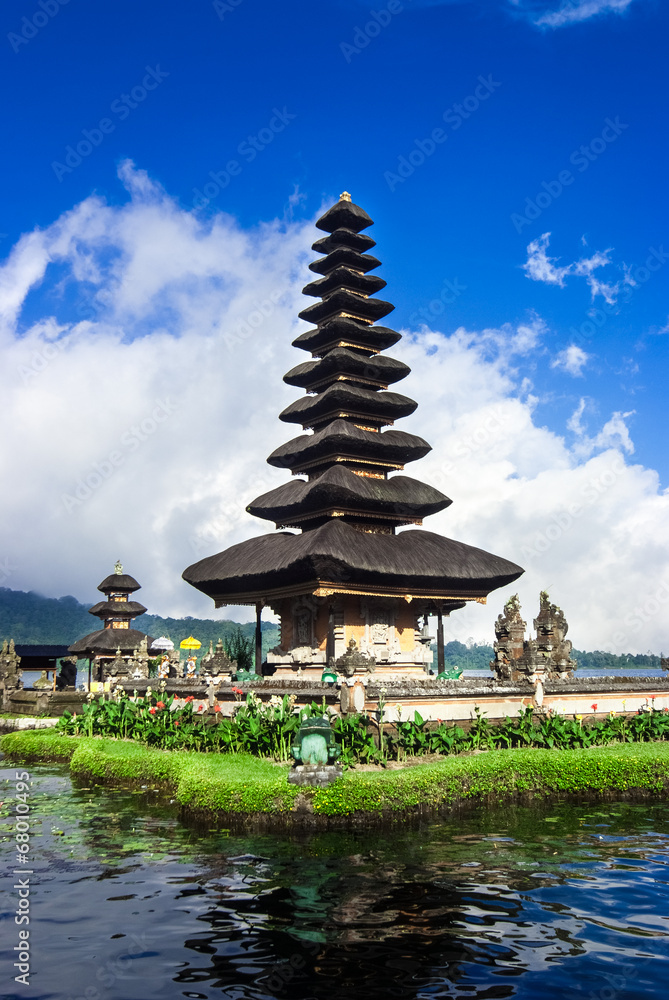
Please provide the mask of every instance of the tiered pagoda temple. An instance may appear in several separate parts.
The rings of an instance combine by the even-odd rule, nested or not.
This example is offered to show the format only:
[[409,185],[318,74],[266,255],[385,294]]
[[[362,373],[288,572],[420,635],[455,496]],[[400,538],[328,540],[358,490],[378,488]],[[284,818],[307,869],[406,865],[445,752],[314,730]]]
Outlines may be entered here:
[[140,603],[130,599],[130,595],[140,588],[140,584],[131,576],[124,573],[121,563],[117,562],[113,573],[105,578],[100,584],[97,589],[105,595],[105,600],[99,602],[89,609],[89,613],[102,620],[103,628],[88,634],[71,645],[67,652],[86,658],[100,666],[113,661],[119,649],[122,657],[132,656],[143,644],[150,645],[154,640],[141,631],[131,628],[131,624],[134,618],[143,614],[148,610]]
[[417,402],[388,388],[408,376],[410,368],[382,352],[399,342],[401,334],[377,323],[395,308],[375,296],[387,283],[372,272],[381,264],[370,252],[376,242],[362,231],[373,225],[370,217],[345,194],[315,224],[327,234],[312,245],[321,257],[308,266],[320,277],[306,285],[304,293],[319,300],[298,314],[316,325],[292,342],[313,357],[285,374],[284,381],[307,392],[279,415],[284,422],[301,425],[305,432],[272,452],[267,462],[300,477],[256,498],[246,510],[287,530],[250,539],[191,565],[183,574],[185,580],[214,599],[216,606],[255,604],[259,621],[263,606],[270,607],[281,619],[280,645],[268,654],[263,671],[278,676],[299,673],[319,679],[325,669],[349,675],[373,671],[377,677],[428,673],[432,663],[430,638],[418,619],[437,614],[440,661],[443,665],[443,616],[471,601],[485,603],[488,593],[517,579],[524,570],[513,563],[475,547],[417,528],[396,533],[399,527],[422,525],[423,518],[447,507],[452,502],[437,489],[401,474],[405,465],[426,455],[432,448],[423,438],[394,428],[395,421],[414,412]]

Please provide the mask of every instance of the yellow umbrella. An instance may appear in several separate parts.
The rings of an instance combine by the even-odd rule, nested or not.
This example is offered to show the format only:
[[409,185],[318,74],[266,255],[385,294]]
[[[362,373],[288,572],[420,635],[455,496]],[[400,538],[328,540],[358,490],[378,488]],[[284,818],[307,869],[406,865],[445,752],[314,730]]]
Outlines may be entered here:
[[181,640],[180,647],[184,649],[190,649],[192,650],[199,649],[202,645],[200,641],[191,636],[190,636],[182,641]]

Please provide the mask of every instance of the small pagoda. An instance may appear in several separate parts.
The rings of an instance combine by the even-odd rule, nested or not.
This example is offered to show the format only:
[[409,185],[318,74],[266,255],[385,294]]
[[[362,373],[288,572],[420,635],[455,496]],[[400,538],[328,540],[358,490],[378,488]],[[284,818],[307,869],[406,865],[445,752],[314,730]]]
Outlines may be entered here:
[[[393,311],[393,304],[373,296],[387,285],[375,272],[381,262],[369,252],[376,242],[362,231],[372,225],[371,217],[346,194],[315,223],[327,235],[312,244],[321,257],[308,266],[318,277],[305,286],[304,293],[319,300],[298,314],[315,325],[292,343],[312,356],[286,373],[284,381],[307,392],[279,415],[285,423],[301,425],[304,432],[272,452],[267,463],[300,477],[254,499],[246,511],[274,523],[279,531],[242,542],[186,568],[183,579],[214,599],[215,606],[255,604],[258,636],[262,608],[269,607],[281,618],[280,645],[268,654],[262,671],[280,677],[298,673],[314,679],[334,673],[346,676],[374,673],[377,678],[428,674],[433,659],[426,617],[438,615],[438,663],[443,670],[443,617],[468,602],[485,603],[489,593],[516,580],[524,570],[513,563],[482,550],[419,528],[425,517],[446,508],[452,501],[433,487],[402,474],[405,465],[426,455],[432,448],[423,438],[394,428],[394,422],[414,412],[417,402],[389,388],[410,374],[407,365],[383,352],[401,340],[400,333],[376,323]],[[260,645],[257,641],[256,672],[260,672]]]
[[[128,672],[131,657],[137,657],[138,651],[146,651],[153,641],[150,636],[131,627],[132,620],[148,611],[141,603],[130,599],[130,595],[141,588],[139,583],[131,576],[123,572],[122,564],[117,560],[114,571],[100,583],[97,589],[105,595],[105,600],[99,602],[89,609],[89,613],[103,621],[103,627],[79,639],[69,647],[68,652],[89,659],[89,664],[94,665],[97,680],[103,680],[105,669],[114,665],[114,674]],[[119,668],[125,663],[125,671]]]

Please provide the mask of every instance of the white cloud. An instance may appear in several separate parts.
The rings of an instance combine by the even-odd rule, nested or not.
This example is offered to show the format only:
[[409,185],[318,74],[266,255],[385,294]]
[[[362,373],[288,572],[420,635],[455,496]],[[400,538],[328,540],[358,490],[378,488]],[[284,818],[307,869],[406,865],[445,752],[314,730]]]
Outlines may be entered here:
[[585,352],[582,348],[572,344],[559,353],[551,363],[551,367],[562,370],[575,377],[582,377],[584,368],[591,356]]
[[554,29],[583,22],[602,15],[614,13],[620,15],[626,13],[633,0],[565,0],[556,8],[549,9],[538,15],[531,15],[531,19],[535,25]]
[[[551,0],[500,0],[498,5],[540,29],[556,29],[584,22],[601,16],[613,14],[624,15],[634,0]],[[472,0],[411,0],[411,7],[449,6],[458,3],[471,3]],[[476,6],[481,6],[481,0],[473,0]]]
[[[246,232],[223,213],[206,222],[178,207],[150,178],[126,164],[120,172],[131,194],[126,204],[112,205],[90,197],[43,230],[22,237],[0,270],[0,342],[4,370],[0,467],[4,472],[0,504],[2,585],[95,601],[97,584],[119,558],[144,586],[139,596],[152,613],[214,615],[211,603],[179,579],[183,569],[196,559],[274,527],[244,513],[247,502],[288,477],[265,464],[266,455],[295,432],[276,416],[297,395],[280,378],[303,357],[289,343],[304,325],[297,321],[314,233],[312,222],[270,222]],[[623,413],[587,430],[583,410],[572,426],[573,445],[541,424],[524,366],[535,364],[546,327],[535,316],[527,323],[476,332],[460,329],[448,336],[426,329],[408,334],[393,352],[414,369],[400,389],[420,401],[418,409],[401,427],[427,437],[434,451],[406,473],[435,484],[456,501],[447,511],[427,520],[425,526],[516,560],[528,570],[517,586],[530,618],[543,586],[566,611],[576,646],[606,645],[630,606],[630,595],[643,602],[665,573],[669,551],[669,497],[659,491],[656,473],[625,461],[633,447]],[[509,592],[492,595],[488,609],[477,606],[453,617],[449,634],[491,640],[493,622]],[[620,651],[667,645],[660,614],[638,631],[630,619]],[[23,305],[31,287],[30,315],[40,319],[29,322]]]
[[583,416],[588,408],[588,403],[585,398],[581,398],[578,406],[567,422],[567,427],[574,435],[576,440],[572,448],[574,455],[580,458],[589,457],[595,452],[612,448],[624,451],[629,454],[634,453],[634,445],[631,438],[628,427],[625,421],[634,415],[635,411],[621,412],[616,410],[595,435],[591,436],[587,433],[587,429],[583,422]]
[[[551,235],[549,231],[527,245],[528,258],[523,267],[528,279],[564,287],[566,277],[570,275],[585,277],[591,292],[592,301],[600,294],[608,304],[614,305],[621,288],[620,281],[613,284],[602,281],[595,275],[595,271],[611,264],[610,256],[611,250],[597,251],[590,257],[562,266],[557,263],[558,259],[549,257],[547,251]],[[622,284],[635,284],[626,272]]]

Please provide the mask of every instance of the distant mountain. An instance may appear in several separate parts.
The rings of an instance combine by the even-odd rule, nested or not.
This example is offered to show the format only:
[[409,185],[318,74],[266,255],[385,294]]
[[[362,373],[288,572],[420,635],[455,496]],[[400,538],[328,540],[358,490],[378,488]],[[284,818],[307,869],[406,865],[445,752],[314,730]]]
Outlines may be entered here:
[[[99,620],[87,613],[89,606],[81,603],[71,596],[56,599],[44,597],[34,592],[26,592],[0,588],[0,639],[14,639],[15,643],[70,644],[99,627]],[[189,616],[179,619],[146,614],[136,618],[132,626],[154,637],[167,636],[178,646],[181,641],[191,635],[202,642],[202,652],[208,651],[210,640],[214,644],[239,628],[246,637],[252,637],[256,629],[253,623],[238,623],[231,620],[198,619]],[[279,641],[278,625],[263,622],[263,655]]]
[[[600,651],[589,652],[574,649],[571,656],[578,661],[578,669],[591,669],[595,668],[619,670],[623,669],[660,667],[660,656],[652,654],[627,654],[617,655]],[[494,658],[493,646],[485,644],[476,644],[468,646],[458,641],[445,642],[445,665],[447,670],[458,667],[468,670],[488,670],[490,661]],[[433,643],[434,661],[436,666],[436,645]]]
[[[16,643],[69,644],[96,629],[98,620],[88,613],[88,605],[80,603],[73,597],[47,598],[33,592],[17,591],[0,587],[0,640],[13,638]],[[202,651],[208,650],[210,641],[215,643],[240,627],[245,637],[253,637],[255,627],[253,623],[240,624],[231,620],[198,619],[190,617],[178,619],[146,614],[135,619],[134,627],[154,637],[167,636],[177,645],[191,634],[202,642]],[[652,654],[626,654],[616,655],[600,651],[588,652],[574,649],[572,654],[582,669],[600,668],[618,670],[622,669],[660,667],[660,656]],[[485,644],[466,645],[458,641],[445,643],[445,658],[446,668],[480,669],[487,670],[493,655],[493,646]],[[279,626],[263,622],[263,655],[279,643]],[[433,649],[436,663],[436,645]]]

